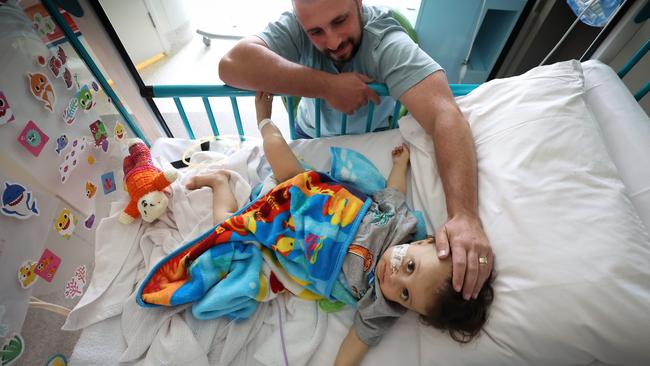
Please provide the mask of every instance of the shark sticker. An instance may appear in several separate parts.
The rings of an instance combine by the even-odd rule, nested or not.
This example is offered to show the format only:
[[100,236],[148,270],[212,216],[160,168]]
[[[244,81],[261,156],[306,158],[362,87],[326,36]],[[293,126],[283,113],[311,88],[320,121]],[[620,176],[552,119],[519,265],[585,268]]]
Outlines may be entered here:
[[5,182],[4,189],[2,195],[2,206],[0,210],[4,215],[24,220],[30,218],[30,217],[39,215],[39,212],[36,198],[31,191],[27,190],[27,188],[19,184],[15,183]]
[[77,221],[78,221],[75,215],[68,209],[64,208],[59,214],[56,219],[54,223],[54,228],[59,234],[67,239],[69,239],[76,227]]
[[0,126],[11,122],[15,120],[14,115],[12,111],[9,103],[5,95],[1,90],[0,93]]

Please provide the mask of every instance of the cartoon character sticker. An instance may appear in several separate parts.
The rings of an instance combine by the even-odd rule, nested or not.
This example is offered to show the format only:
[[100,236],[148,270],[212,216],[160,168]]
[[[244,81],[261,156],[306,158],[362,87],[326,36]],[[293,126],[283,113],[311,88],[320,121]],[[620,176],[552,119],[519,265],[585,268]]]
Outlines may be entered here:
[[11,110],[10,105],[5,95],[1,90],[0,92],[0,125],[3,125],[11,122],[15,120],[13,113]]
[[45,248],[37,264],[35,269],[35,273],[46,281],[51,282],[55,275],[59,267],[61,262],[61,258],[47,248]]
[[72,171],[78,166],[81,159],[81,154],[85,151],[86,143],[86,137],[82,136],[83,137],[74,139],[71,145],[71,148],[66,154],[61,165],[59,167],[59,171],[61,178],[61,182],[64,183],[67,181]]
[[37,204],[37,201],[34,195],[22,185],[15,183],[6,182],[2,196],[2,207],[0,210],[4,215],[21,219],[27,219],[33,216],[39,215]]
[[116,190],[116,185],[114,177],[114,173],[112,171],[106,173],[101,176],[101,180],[104,194],[106,195]]
[[38,157],[44,146],[48,142],[49,138],[34,122],[30,120],[26,125],[17,139],[21,145],[25,147],[30,153],[36,157]]
[[78,221],[74,214],[68,209],[64,208],[59,214],[55,220],[54,225],[55,230],[62,236],[68,240],[76,227],[77,221]]
[[0,350],[0,360],[2,366],[8,366],[12,364],[21,357],[24,351],[24,341],[21,335],[17,334],[13,334],[9,339],[7,339]]
[[86,196],[88,199],[92,199],[94,196],[97,190],[97,186],[92,183],[93,182],[87,181],[85,186],[86,190]]
[[36,282],[37,276],[35,270],[38,263],[28,260],[23,263],[19,268],[18,273],[18,280],[22,288],[26,289],[30,287]]
[[91,109],[94,105],[95,104],[93,101],[93,96],[87,85],[83,85],[85,86],[82,86],[77,94],[78,103],[82,109],[87,111]]
[[89,127],[93,137],[95,141],[95,147],[101,147],[104,152],[107,152],[109,143],[107,137],[108,139],[108,135],[104,124],[101,120],[97,120],[92,123]]
[[114,136],[116,140],[117,141],[121,142],[122,141],[126,138],[126,131],[124,127],[124,125],[119,122],[116,122],[114,129]]
[[56,100],[55,93],[53,87],[51,83],[45,74],[38,72],[33,73],[28,73],[28,79],[29,87],[30,91],[35,98],[44,103],[44,108],[51,112],[52,112],[54,108],[54,104]]
[[67,135],[63,134],[57,138],[56,141],[56,146],[55,150],[58,156],[59,155],[60,155],[63,150],[67,147],[68,143],[68,139]]

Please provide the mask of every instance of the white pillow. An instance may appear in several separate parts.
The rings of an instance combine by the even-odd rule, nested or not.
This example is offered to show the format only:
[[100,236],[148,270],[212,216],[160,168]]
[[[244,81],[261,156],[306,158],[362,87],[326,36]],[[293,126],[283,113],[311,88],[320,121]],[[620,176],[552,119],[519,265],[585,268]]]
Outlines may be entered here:
[[[486,329],[476,342],[463,346],[456,344],[445,334],[420,325],[420,363],[452,365],[562,365],[589,364],[597,360],[610,364],[650,364],[650,239],[627,195],[602,139],[600,130],[583,101],[583,76],[580,64],[576,60],[533,69],[524,75],[488,82],[457,102],[470,123],[476,144],[478,167],[480,216],[496,256],[495,300]],[[400,128],[406,140],[412,144],[412,163],[432,158],[432,145],[416,122],[402,119]],[[424,185],[439,179],[430,168],[413,166],[414,183]],[[439,210],[439,203],[432,202],[432,210]]]

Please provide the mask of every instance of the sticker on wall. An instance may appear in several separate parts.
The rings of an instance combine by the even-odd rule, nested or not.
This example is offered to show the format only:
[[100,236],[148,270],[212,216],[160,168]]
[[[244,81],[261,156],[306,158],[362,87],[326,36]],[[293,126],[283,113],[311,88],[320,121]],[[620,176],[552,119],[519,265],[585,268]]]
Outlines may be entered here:
[[74,298],[83,294],[83,289],[87,282],[87,273],[85,265],[81,265],[75,270],[75,274],[71,279],[67,281],[65,286],[64,293],[65,297],[70,299]]
[[126,131],[123,124],[122,125],[119,121],[115,123],[114,132],[114,136],[116,140],[116,141],[121,142],[126,138]]
[[63,134],[57,138],[56,141],[56,146],[55,151],[59,156],[63,150],[67,147],[68,143],[68,139],[67,135]]
[[23,146],[31,153],[36,157],[38,157],[44,146],[48,142],[49,138],[34,122],[30,120],[27,123],[25,127],[20,134],[17,139],[20,143]]
[[88,154],[87,159],[88,166],[89,165],[91,166],[95,163],[95,159],[93,155],[92,154]]
[[35,271],[37,263],[30,260],[26,260],[19,268],[18,273],[18,280],[22,288],[26,289],[30,287],[36,282],[37,276]]
[[56,56],[51,56],[47,64],[48,69],[52,72],[52,74],[55,78],[61,76],[62,76],[62,70],[63,65],[60,59]]
[[21,335],[17,334],[14,334],[5,342],[0,350],[0,365],[4,366],[8,366],[12,364],[21,357],[24,351],[24,341]]
[[39,32],[42,36],[46,36],[55,32],[55,25],[53,21],[50,16],[43,16],[40,12],[34,14],[33,18],[33,22],[32,24],[35,30]]
[[101,120],[97,120],[92,123],[89,127],[93,137],[95,141],[95,147],[100,147],[106,153],[108,149],[108,135],[104,124]]
[[54,227],[59,234],[67,239],[69,239],[73,232],[76,227],[77,221],[78,221],[74,214],[68,209],[64,208],[59,214],[55,220]]
[[5,182],[5,184],[2,196],[2,207],[0,210],[4,215],[21,219],[27,219],[33,216],[38,216],[39,212],[36,199],[32,192],[22,185],[15,183]]
[[45,366],[67,366],[68,364],[67,360],[65,356],[61,354],[56,354],[52,356],[51,356],[46,363]]
[[63,162],[59,167],[59,171],[61,178],[62,183],[65,183],[68,179],[71,173],[79,164],[81,158],[81,154],[84,152],[86,145],[86,137],[82,136],[73,140],[71,145],[71,149],[67,152],[64,158]]
[[49,249],[45,248],[37,264],[35,269],[35,273],[46,281],[51,282],[55,275],[59,267],[61,262],[61,258],[51,251]]
[[69,90],[73,88],[73,79],[72,74],[68,68],[66,67],[65,67],[62,74],[63,75],[63,79],[67,89]]
[[44,108],[51,112],[53,111],[54,105],[56,98],[54,90],[49,80],[45,74],[38,72],[33,73],[28,73],[27,78],[28,76],[29,89],[33,96],[38,100],[44,103]]
[[75,122],[76,114],[78,110],[79,106],[79,104],[78,97],[74,96],[70,101],[63,114],[63,119],[66,124],[71,125]]
[[86,190],[85,194],[88,199],[92,199],[94,196],[97,190],[97,186],[91,182],[89,181],[87,181],[85,185]]
[[101,176],[101,180],[104,194],[106,195],[116,190],[116,185],[114,177],[114,173],[112,171],[106,173]]
[[64,66],[67,62],[67,56],[65,53],[64,49],[60,46],[58,46],[56,54],[58,58]]
[[0,92],[0,125],[3,125],[11,122],[15,120],[13,113],[10,107],[10,105],[5,95],[1,90]]
[[86,229],[91,230],[94,224],[95,218],[95,214],[93,213],[84,220],[84,225]]
[[91,109],[95,104],[93,101],[93,96],[87,85],[83,85],[85,86],[82,86],[77,94],[78,103],[82,109],[87,111]]

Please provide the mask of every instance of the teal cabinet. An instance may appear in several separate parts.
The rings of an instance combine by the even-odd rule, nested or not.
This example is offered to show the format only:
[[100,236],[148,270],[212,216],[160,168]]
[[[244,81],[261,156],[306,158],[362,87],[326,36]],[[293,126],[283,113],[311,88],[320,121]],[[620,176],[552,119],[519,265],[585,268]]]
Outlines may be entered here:
[[526,4],[526,0],[422,0],[418,14],[415,27],[420,47],[445,68],[450,83],[480,83],[486,81]]

